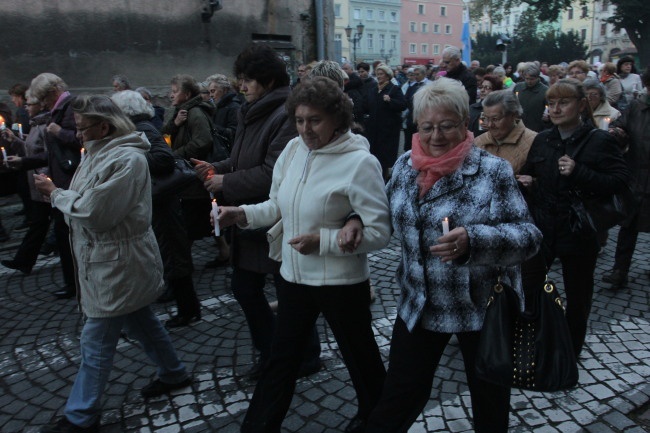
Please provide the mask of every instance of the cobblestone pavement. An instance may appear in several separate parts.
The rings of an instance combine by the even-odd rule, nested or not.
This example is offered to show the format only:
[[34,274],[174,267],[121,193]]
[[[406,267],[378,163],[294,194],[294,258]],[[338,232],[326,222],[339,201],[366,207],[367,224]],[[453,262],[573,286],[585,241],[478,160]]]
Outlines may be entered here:
[[[255,385],[241,375],[252,363],[254,354],[243,315],[228,288],[230,276],[228,268],[206,269],[203,265],[217,253],[210,239],[195,243],[193,251],[196,269],[194,278],[203,307],[203,319],[190,327],[171,331],[173,343],[195,378],[191,387],[145,402],[138,391],[155,376],[155,370],[135,342],[121,340],[115,359],[115,365],[103,404],[102,432],[237,432]],[[597,264],[595,294],[586,349],[580,361],[580,385],[571,391],[552,393],[512,391],[511,432],[561,433],[584,432],[602,433],[617,432],[641,433],[650,431],[648,404],[650,397],[650,309],[649,304],[650,236],[642,233],[634,260],[629,288],[616,293],[605,290],[600,276],[611,268],[614,245],[611,241]],[[79,357],[79,338],[82,321],[74,300],[55,300],[50,293],[62,284],[56,256],[41,257],[30,275],[26,276],[0,266],[0,428],[0,432],[34,432],[60,414],[78,367]],[[324,370],[299,381],[291,408],[284,424],[284,431],[312,433],[341,431],[356,411],[354,392],[330,330],[322,319],[318,324],[321,339]],[[429,403],[411,432],[471,432],[469,394],[457,345],[452,342],[444,356],[436,376]],[[389,247],[371,256],[373,279],[378,299],[371,306],[376,337],[384,357],[388,351],[398,292],[393,280],[400,248],[394,241]],[[12,215],[19,207],[16,200],[0,199],[0,214],[7,229],[17,225],[18,219]],[[0,245],[0,258],[11,258],[21,234],[13,232],[11,241]],[[174,311],[173,304],[155,305],[155,310],[163,321]],[[560,283],[559,275],[555,271],[551,276]],[[273,288],[268,286],[269,297],[273,298]]]

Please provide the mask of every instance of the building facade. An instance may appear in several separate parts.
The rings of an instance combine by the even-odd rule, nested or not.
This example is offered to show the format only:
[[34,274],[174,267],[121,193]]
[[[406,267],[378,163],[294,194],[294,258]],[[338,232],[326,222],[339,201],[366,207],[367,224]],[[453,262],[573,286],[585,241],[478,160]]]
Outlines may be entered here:
[[[335,37],[335,44],[341,44],[341,60],[356,63],[363,61],[370,63],[379,60],[390,65],[399,64],[401,55],[400,46],[400,30],[401,4],[400,0],[334,0],[334,14],[336,18]],[[350,37],[346,32],[346,28],[350,28]]]
[[437,64],[441,61],[443,48],[453,45],[462,48],[461,36],[463,23],[462,23],[464,4],[462,0],[402,0],[402,20],[401,24],[402,36],[402,63],[409,64],[425,64],[430,63]]

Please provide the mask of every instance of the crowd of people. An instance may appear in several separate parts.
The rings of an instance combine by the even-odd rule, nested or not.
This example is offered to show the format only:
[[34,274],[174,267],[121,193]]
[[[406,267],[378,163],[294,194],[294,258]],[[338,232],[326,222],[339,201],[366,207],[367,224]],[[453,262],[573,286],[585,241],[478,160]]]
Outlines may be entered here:
[[[60,299],[76,298],[85,319],[80,342],[81,364],[61,418],[41,432],[98,432],[103,392],[108,382],[117,343],[123,332],[137,339],[158,369],[158,378],[140,390],[145,399],[189,386],[192,378],[175,351],[167,330],[189,326],[201,319],[201,304],[193,285],[192,241],[215,235],[215,258],[208,266],[232,266],[231,289],[244,314],[258,357],[246,375],[257,384],[242,426],[242,432],[279,432],[290,405],[297,379],[322,369],[316,320],[321,312],[332,330],[356,393],[359,408],[344,432],[407,432],[428,402],[436,368],[451,337],[458,338],[471,397],[474,429],[480,433],[507,432],[511,389],[486,382],[475,374],[474,363],[490,290],[499,278],[511,285],[519,296],[521,309],[527,309],[556,258],[561,262],[568,327],[577,358],[583,350],[591,306],[596,260],[607,239],[607,231],[577,234],[571,227],[571,198],[575,193],[609,195],[631,190],[636,200],[618,234],[614,269],[605,278],[614,290],[625,288],[639,231],[648,231],[648,135],[650,131],[650,69],[639,77],[631,57],[593,67],[581,59],[557,66],[533,61],[516,65],[464,65],[458,47],[446,47],[439,65],[342,64],[325,60],[297,66],[298,79],[292,85],[284,60],[269,46],[254,43],[236,57],[232,79],[217,73],[200,82],[183,73],[170,79],[169,109],[156,106],[147,87],[132,88],[126,75],[112,76],[113,95],[72,95],[63,79],[51,73],[41,73],[27,86],[16,85],[10,91],[24,127],[19,133],[7,127],[0,135],[8,151],[4,163],[18,174],[27,231],[13,259],[1,264],[29,275],[48,236],[51,221],[65,285],[53,294]],[[387,369],[383,363],[371,326],[372,284],[367,254],[387,246],[392,235],[401,243],[401,258],[395,279],[400,290]],[[182,159],[192,164],[196,175],[180,189],[160,191],[158,185],[175,174]],[[176,314],[162,324],[152,311],[152,302],[176,302]],[[263,291],[269,276],[274,282],[278,303],[270,303]],[[0,113],[11,123],[13,113]]]

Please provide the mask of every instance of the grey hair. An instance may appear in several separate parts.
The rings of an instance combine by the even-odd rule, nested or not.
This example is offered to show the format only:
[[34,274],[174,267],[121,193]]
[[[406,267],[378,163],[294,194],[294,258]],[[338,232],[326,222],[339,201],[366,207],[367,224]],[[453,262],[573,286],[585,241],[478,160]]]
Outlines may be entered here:
[[153,94],[152,93],[148,88],[144,87],[137,87],[135,91],[141,94],[143,97],[144,98],[146,94],[146,98],[144,99],[148,98],[148,100],[151,100],[153,98]]
[[423,65],[416,65],[413,67],[414,71],[412,72],[422,72],[420,73],[426,74],[426,67]]
[[460,59],[461,57],[461,51],[458,47],[454,46],[449,46],[444,49],[443,48],[442,56],[448,55],[450,58],[455,59]]
[[599,99],[601,103],[606,101],[606,89],[604,85],[597,79],[591,78],[586,78],[582,84],[585,92],[591,89],[597,90],[599,94]]
[[209,87],[210,82],[211,83],[215,83],[218,87],[227,91],[231,90],[232,86],[232,85],[230,81],[225,75],[221,74],[214,74],[209,76],[208,76],[205,81],[207,82]]
[[154,109],[151,104],[149,104],[139,92],[130,90],[123,90],[125,91],[118,92],[111,96],[111,98],[120,109],[128,116],[133,117],[139,115],[145,114],[150,117],[154,117]]
[[523,74],[524,76],[528,75],[536,77],[540,76],[541,71],[539,66],[533,62],[530,62],[526,64],[526,65],[523,69]]
[[307,76],[311,78],[321,76],[329,78],[336,82],[342,90],[344,87],[344,82],[347,74],[342,70],[338,63],[330,60],[323,60],[316,63],[308,73]]
[[71,105],[73,111],[86,118],[94,119],[108,123],[110,127],[109,132],[111,136],[118,137],[129,134],[135,130],[134,124],[112,99],[105,95],[80,95],[75,98]]
[[413,101],[413,115],[416,120],[421,114],[427,110],[444,108],[455,112],[463,121],[469,118],[469,97],[467,92],[463,86],[459,81],[444,77],[441,77],[423,87],[414,94]]
[[50,73],[41,73],[32,80],[29,89],[34,97],[39,100],[44,100],[48,92],[55,90],[62,92],[66,91],[68,87],[66,83],[61,78],[54,74]]
[[125,75],[117,74],[112,77],[112,83],[118,83],[118,87],[122,90],[130,90],[131,88],[130,84],[127,77]]
[[498,66],[493,69],[493,74],[501,78],[503,78],[506,76],[506,72],[504,68],[502,66]]
[[486,96],[482,102],[482,107],[491,107],[499,105],[501,106],[505,114],[513,114],[520,118],[523,113],[523,108],[522,108],[518,98],[511,90],[498,90],[490,93]]

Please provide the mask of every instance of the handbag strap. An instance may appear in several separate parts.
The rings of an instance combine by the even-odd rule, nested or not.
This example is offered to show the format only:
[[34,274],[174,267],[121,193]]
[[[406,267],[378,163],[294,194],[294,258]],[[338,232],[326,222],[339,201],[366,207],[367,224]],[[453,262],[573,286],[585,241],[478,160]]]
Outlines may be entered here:
[[578,154],[584,147],[589,140],[598,129],[593,127],[581,141],[576,148],[574,154],[570,157],[575,160],[575,159]]

